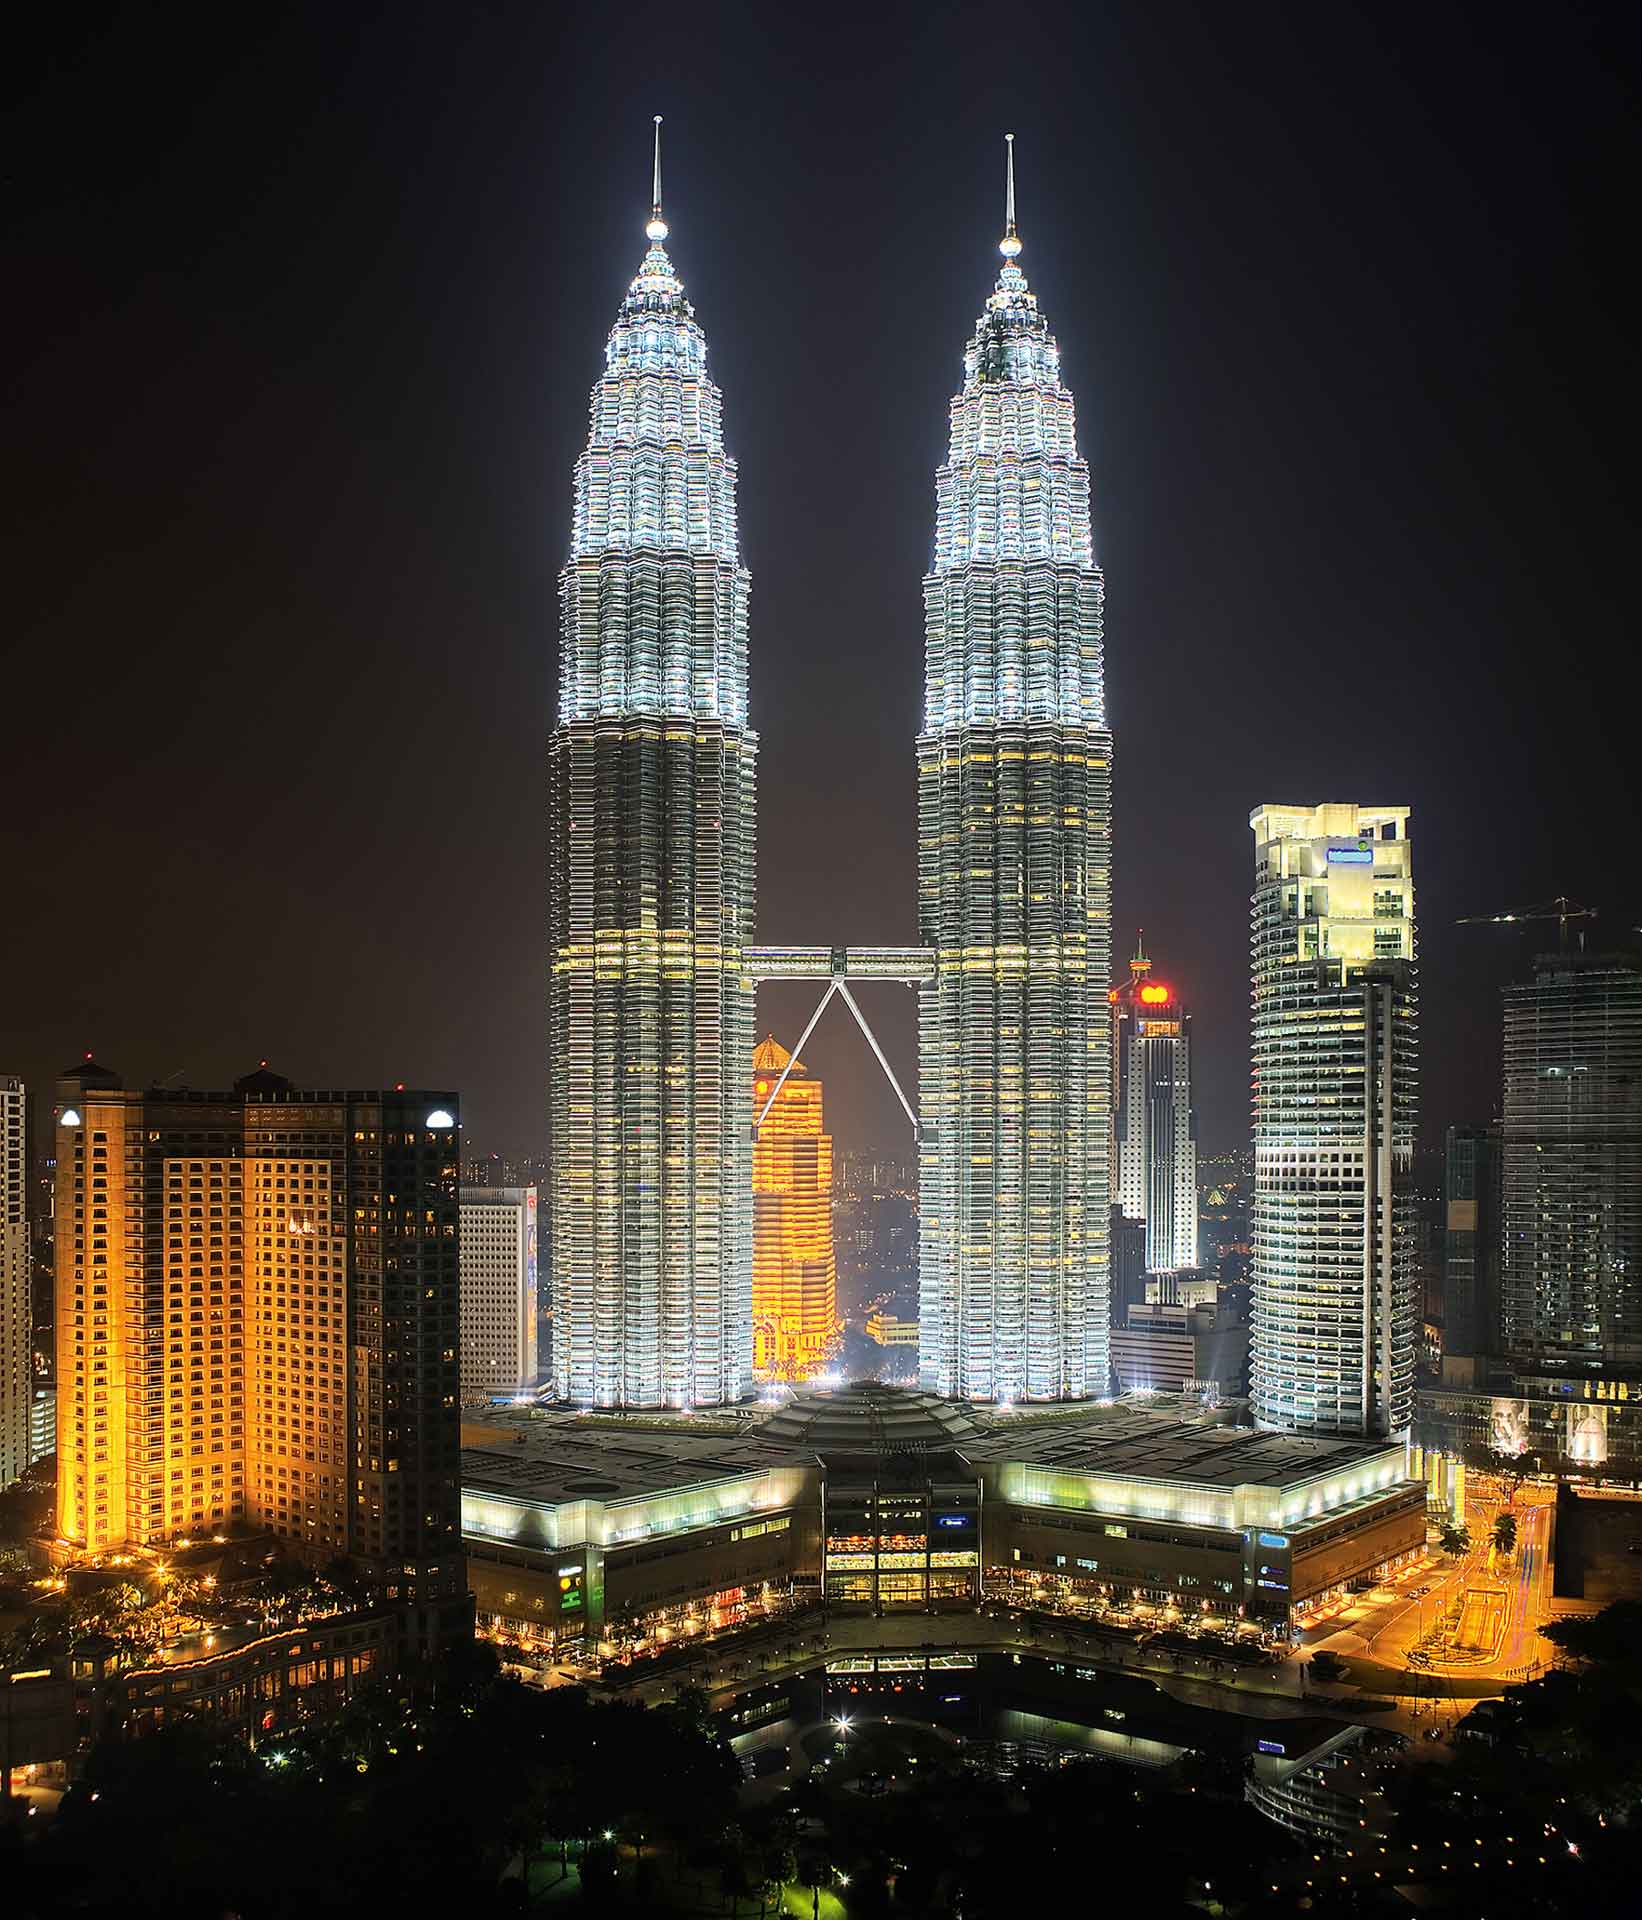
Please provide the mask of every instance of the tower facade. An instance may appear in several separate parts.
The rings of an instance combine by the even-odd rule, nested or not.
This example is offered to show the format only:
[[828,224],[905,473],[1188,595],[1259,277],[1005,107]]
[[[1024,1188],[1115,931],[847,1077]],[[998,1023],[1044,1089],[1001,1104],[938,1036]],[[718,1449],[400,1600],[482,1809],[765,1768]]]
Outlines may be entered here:
[[555,1387],[562,1397],[597,1406],[710,1406],[735,1401],[751,1389],[750,1217],[752,986],[741,959],[753,922],[756,740],[747,715],[748,576],[738,553],[734,463],[724,451],[720,392],[707,376],[705,338],[663,245],[658,151],[650,245],[608,337],[604,372],[592,392],[589,442],[576,464],[570,556],[561,576],[560,708],[549,746],[550,1185]]
[[932,1391],[993,1402],[1068,1399],[1105,1392],[1109,1368],[1111,738],[1105,722],[1101,575],[1094,556],[1088,467],[1077,451],[1073,397],[1061,380],[1058,348],[1017,261],[1012,148],[1002,272],[965,352],[962,386],[950,405],[950,454],[939,470],[933,566],[925,579],[926,704],[918,745],[920,936],[935,958],[935,979],[920,991],[920,1379]]
[[1521,1373],[1635,1379],[1642,1370],[1642,961],[1634,955],[1569,953],[1540,957],[1532,980],[1508,985],[1504,993],[1504,1082],[1501,1138],[1503,1231],[1499,1281],[1501,1344],[1512,1366]]
[[1152,964],[1138,951],[1127,989],[1118,989],[1114,1001],[1116,1045],[1118,1204],[1124,1218],[1146,1224],[1146,1270],[1155,1272],[1197,1266],[1198,1250],[1195,1119],[1192,1100],[1191,1017],[1172,985],[1150,976]]
[[31,1339],[31,1276],[27,1194],[27,1163],[26,1096],[23,1081],[16,1076],[0,1074],[0,1489],[17,1480],[34,1457],[30,1436],[33,1378]]
[[1418,1107],[1414,905],[1408,809],[1329,804],[1313,807],[1264,806],[1250,816],[1256,844],[1256,880],[1251,919],[1253,1136],[1254,1140],[1252,1401],[1260,1425],[1303,1431],[1403,1437],[1412,1422],[1418,1303],[1415,1264],[1416,1215],[1409,1180]]
[[[824,1130],[823,1085],[800,1065],[792,1067],[757,1131],[752,1169],[754,1364],[759,1379],[801,1382],[823,1368],[837,1332],[837,1275],[832,1220],[833,1142]],[[753,1052],[754,1105],[760,1113],[791,1056],[770,1036]]]

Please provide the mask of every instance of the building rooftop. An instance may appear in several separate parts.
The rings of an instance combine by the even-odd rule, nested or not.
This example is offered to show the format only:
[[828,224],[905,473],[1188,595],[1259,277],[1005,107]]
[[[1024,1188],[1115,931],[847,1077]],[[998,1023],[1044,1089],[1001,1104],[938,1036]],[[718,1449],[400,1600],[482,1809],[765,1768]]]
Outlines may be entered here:
[[984,1438],[963,1446],[972,1463],[1011,1461],[1063,1471],[1187,1483],[1222,1488],[1253,1486],[1277,1489],[1349,1469],[1384,1455],[1391,1443],[1382,1439],[1311,1437],[1220,1424],[1182,1423],[1173,1400],[1160,1397],[1145,1406],[1123,1401],[1090,1407],[1081,1417],[995,1421]]
[[795,1449],[762,1441],[751,1421],[738,1427],[704,1419],[698,1428],[684,1419],[651,1421],[555,1409],[496,1411],[462,1426],[461,1485],[466,1492],[514,1497],[553,1506],[584,1500],[612,1503],[744,1476],[795,1462]]
[[986,1429],[970,1405],[916,1389],[858,1380],[835,1387],[807,1388],[761,1422],[756,1429],[761,1439],[817,1456],[833,1452],[853,1454],[910,1449],[923,1451],[957,1448]]

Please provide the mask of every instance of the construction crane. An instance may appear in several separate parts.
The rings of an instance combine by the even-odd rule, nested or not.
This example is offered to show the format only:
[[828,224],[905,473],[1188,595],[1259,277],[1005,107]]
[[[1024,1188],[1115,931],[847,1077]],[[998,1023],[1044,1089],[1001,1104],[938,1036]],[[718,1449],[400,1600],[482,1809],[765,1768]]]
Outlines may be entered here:
[[[1504,925],[1531,922],[1557,921],[1559,928],[1559,949],[1567,951],[1569,922],[1597,919],[1599,910],[1586,907],[1565,896],[1557,896],[1554,900],[1544,905],[1523,910],[1490,915],[1462,916],[1456,921],[1457,925]],[[1583,951],[1584,931],[1582,927],[1579,931],[1579,943]]]

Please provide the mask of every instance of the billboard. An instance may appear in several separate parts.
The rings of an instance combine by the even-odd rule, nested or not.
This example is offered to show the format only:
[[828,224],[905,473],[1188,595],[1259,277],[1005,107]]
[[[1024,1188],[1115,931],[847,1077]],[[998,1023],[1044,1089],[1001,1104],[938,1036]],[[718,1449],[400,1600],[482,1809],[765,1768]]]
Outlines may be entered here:
[[1568,1405],[1564,1410],[1566,1417],[1566,1439],[1564,1452],[1569,1459],[1582,1465],[1597,1466],[1604,1464],[1608,1456],[1607,1429],[1608,1407],[1602,1404],[1577,1402]]
[[1529,1408],[1527,1400],[1495,1397],[1491,1404],[1489,1446],[1495,1453],[1514,1458],[1526,1452],[1529,1444]]

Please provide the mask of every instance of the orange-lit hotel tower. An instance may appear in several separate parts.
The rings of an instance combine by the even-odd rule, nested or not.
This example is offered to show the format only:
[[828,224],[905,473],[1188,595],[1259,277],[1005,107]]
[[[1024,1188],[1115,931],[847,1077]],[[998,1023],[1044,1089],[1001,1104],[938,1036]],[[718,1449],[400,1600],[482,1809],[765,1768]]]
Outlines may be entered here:
[[415,1607],[430,1639],[448,1608],[462,1606],[458,1477],[458,1126],[456,1097],[446,1092],[301,1091],[264,1068],[222,1093],[125,1089],[117,1076],[89,1061],[58,1082],[55,1120],[59,1535],[84,1551],[163,1542],[236,1522],[267,1529],[315,1565],[346,1555],[386,1598]]
[[837,1330],[835,1255],[831,1215],[833,1160],[831,1137],[824,1132],[822,1083],[799,1065],[792,1067],[771,1104],[768,1097],[792,1056],[770,1036],[753,1052],[755,1113],[770,1107],[758,1129],[753,1151],[753,1301],[755,1373],[765,1380],[802,1381],[822,1369]]

